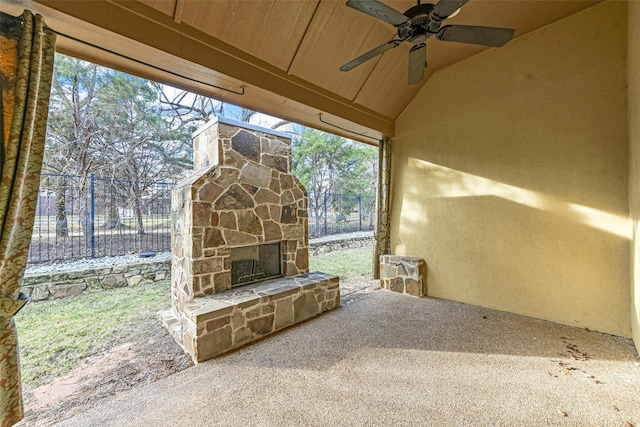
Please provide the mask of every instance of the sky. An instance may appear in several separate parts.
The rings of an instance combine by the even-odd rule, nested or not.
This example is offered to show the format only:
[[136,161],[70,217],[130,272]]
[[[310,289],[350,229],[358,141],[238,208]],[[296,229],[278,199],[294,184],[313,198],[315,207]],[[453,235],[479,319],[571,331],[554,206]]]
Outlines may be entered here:
[[[213,107],[217,110],[221,104],[224,104],[222,117],[225,117],[237,120],[242,120],[242,108],[238,106],[211,98]],[[258,112],[250,118],[249,123],[262,127],[269,128],[283,119]],[[303,132],[305,128],[303,125],[292,123],[277,128],[278,131],[297,134]],[[168,99],[173,99],[184,91],[168,85],[163,85],[163,91]],[[188,93],[183,100],[183,104],[191,104],[196,94]]]

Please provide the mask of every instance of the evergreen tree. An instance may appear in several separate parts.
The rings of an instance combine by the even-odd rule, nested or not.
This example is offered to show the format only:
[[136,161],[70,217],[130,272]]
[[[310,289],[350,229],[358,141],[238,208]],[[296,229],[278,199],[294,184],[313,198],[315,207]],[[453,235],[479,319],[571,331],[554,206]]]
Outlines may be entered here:
[[[293,142],[292,153],[293,173],[305,187],[309,195],[309,208],[317,224],[321,221],[326,197],[331,193],[344,194],[374,194],[377,187],[377,150],[373,147],[351,141],[341,137],[312,129],[307,129],[297,138]],[[358,205],[359,201],[356,197],[336,197],[332,202],[341,215],[346,216]]]
[[[44,171],[77,175],[81,177],[79,212],[84,224],[89,224],[86,201],[87,179],[90,174],[103,178],[111,178],[110,200],[106,201],[108,218],[103,227],[120,227],[117,206],[132,208],[136,216],[138,233],[144,234],[144,225],[142,219],[145,198],[154,197],[148,193],[152,181],[173,180],[179,178],[192,163],[190,128],[183,126],[172,126],[171,121],[162,116],[158,100],[162,89],[161,85],[80,60],[62,55],[57,55],[50,106],[50,112],[44,162]],[[56,209],[58,220],[58,235],[66,235],[66,209],[64,201],[67,190],[61,183],[56,190]],[[85,227],[85,237],[93,232]]]

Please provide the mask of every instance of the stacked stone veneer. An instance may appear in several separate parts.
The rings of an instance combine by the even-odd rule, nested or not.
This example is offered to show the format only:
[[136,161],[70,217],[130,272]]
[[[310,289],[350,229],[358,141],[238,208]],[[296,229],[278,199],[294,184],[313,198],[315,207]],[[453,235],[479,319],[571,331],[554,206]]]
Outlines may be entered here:
[[177,337],[196,362],[204,361],[234,349],[339,306],[340,298],[338,277],[319,273],[309,273],[247,285],[199,299],[184,305],[184,317],[182,325],[178,325],[176,319],[169,316],[161,319],[167,328],[175,334],[183,333],[181,337]]
[[335,251],[366,247],[373,246],[374,242],[374,238],[372,234],[367,236],[347,237],[341,237],[333,239],[325,237],[320,238],[315,241],[311,238],[309,245],[309,252],[310,256],[313,256],[325,254]]
[[381,288],[400,293],[420,297],[427,295],[426,282],[426,264],[424,260],[420,258],[391,255],[380,255],[380,276]]
[[[290,171],[290,139],[256,130],[244,128],[218,120],[195,136],[197,148],[203,139],[216,150],[210,155],[220,163],[201,168],[193,176],[182,182],[172,191],[172,259],[173,303],[177,309],[194,298],[228,290],[231,286],[230,248],[266,243],[281,242],[283,257],[283,276],[290,276],[308,272],[307,203],[306,191]],[[201,153],[200,160],[196,159],[196,167],[208,164],[207,157]]]
[[[270,308],[268,298],[255,300],[264,316],[253,311],[245,313],[246,302],[239,303],[232,311],[239,316],[245,316],[245,330],[230,324],[202,323],[226,315],[218,311],[220,298],[229,303],[236,291],[231,289],[231,248],[277,242],[281,243],[282,259],[282,276],[289,277],[308,273],[308,234],[307,197],[305,189],[291,173],[291,139],[285,134],[217,117],[194,134],[194,174],[179,184],[172,192],[172,313],[165,313],[160,316],[177,339],[191,354],[195,361],[201,361],[256,338],[280,329],[273,324],[267,333],[267,326],[256,329],[256,317],[269,324],[270,313],[275,323],[277,315],[267,312]],[[328,299],[335,299],[334,290],[322,286],[312,288],[319,312],[334,308],[336,304],[322,304]],[[310,298],[303,292],[290,300],[294,307],[299,298]],[[326,293],[330,296],[320,296],[315,292]],[[287,322],[280,322],[278,326],[285,327]],[[327,280],[324,276],[316,285]],[[226,313],[228,306],[221,311]]]
[[143,283],[165,281],[170,275],[170,261],[162,261],[150,260],[126,265],[103,266],[92,268],[82,268],[65,270],[63,265],[59,271],[42,273],[30,273],[28,269],[23,279],[21,291],[27,294],[32,301],[40,301],[55,298],[61,298],[79,295],[85,292],[92,292],[106,290],[120,287],[133,286]]

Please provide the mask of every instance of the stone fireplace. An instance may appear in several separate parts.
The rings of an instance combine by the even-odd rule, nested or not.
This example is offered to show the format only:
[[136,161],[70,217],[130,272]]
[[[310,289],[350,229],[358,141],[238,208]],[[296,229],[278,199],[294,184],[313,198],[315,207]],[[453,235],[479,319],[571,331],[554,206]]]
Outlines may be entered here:
[[217,117],[194,134],[194,174],[179,184],[172,192],[172,309],[160,314],[161,319],[179,343],[199,362],[241,346],[338,306],[340,299],[338,278],[322,273],[308,273],[308,228],[306,191],[291,172],[291,140],[288,134]]

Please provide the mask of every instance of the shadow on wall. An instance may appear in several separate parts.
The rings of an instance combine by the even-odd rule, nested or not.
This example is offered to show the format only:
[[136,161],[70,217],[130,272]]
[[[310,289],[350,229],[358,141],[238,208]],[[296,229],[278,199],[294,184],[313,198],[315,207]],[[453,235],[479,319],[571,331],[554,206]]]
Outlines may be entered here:
[[[575,203],[571,203],[556,197],[506,184],[411,157],[408,162],[408,168],[420,171],[424,181],[426,175],[426,180],[434,184],[433,187],[427,183],[429,198],[450,198],[491,196],[506,200],[560,217],[566,220],[579,222],[589,227],[612,234],[627,240],[631,240],[632,234],[631,222],[628,217]],[[424,193],[424,186],[410,188],[408,196]],[[415,206],[407,206],[408,215],[416,211]]]
[[427,261],[428,295],[494,308],[629,337],[628,312],[629,303],[628,250],[632,234],[631,220],[625,216],[563,200],[559,197],[517,187],[410,157],[404,172],[405,187],[398,214],[399,230],[393,252],[398,255],[421,256]]

